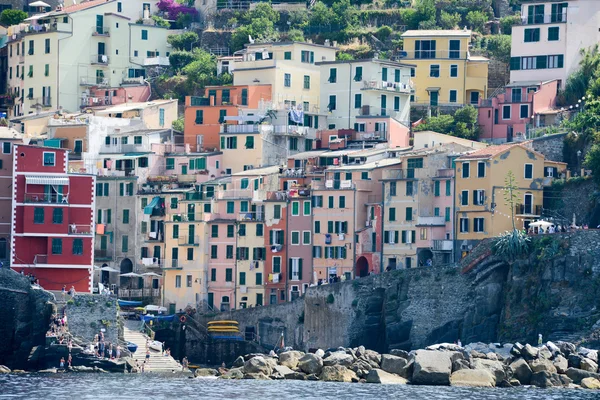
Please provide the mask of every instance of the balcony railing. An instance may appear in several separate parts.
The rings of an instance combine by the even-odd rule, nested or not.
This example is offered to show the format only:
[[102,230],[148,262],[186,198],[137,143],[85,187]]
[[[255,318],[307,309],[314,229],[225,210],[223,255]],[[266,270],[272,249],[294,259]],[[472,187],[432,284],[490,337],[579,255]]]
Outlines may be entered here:
[[416,179],[428,177],[429,171],[427,168],[408,168],[406,169],[398,169],[384,170],[382,177],[384,179]]
[[518,215],[524,215],[541,216],[543,208],[542,205],[533,205],[517,204],[515,207],[515,214]]
[[188,222],[203,221],[204,217],[204,213],[179,213],[175,214],[172,214],[172,221],[175,222]]
[[273,134],[280,136],[302,136],[310,138],[316,138],[316,130],[313,128],[305,126],[289,125],[273,125]]
[[104,249],[94,249],[94,259],[99,260],[104,260],[111,259],[113,256],[113,252],[112,250]]
[[258,133],[259,131],[259,126],[257,125],[243,125],[225,124],[221,126],[221,133]]
[[183,233],[179,236],[178,241],[178,245],[183,246],[199,246],[200,242],[199,237],[198,235],[192,236]]
[[358,116],[361,117],[391,117],[400,121],[401,116],[399,110],[397,110],[368,105],[364,105],[358,109]]
[[24,203],[61,203],[68,204],[68,195],[54,194],[42,194],[36,193],[32,194],[28,193],[25,193],[24,198]]
[[433,240],[433,247],[432,247],[434,251],[452,251],[453,245],[453,244],[452,240]]
[[93,55],[91,58],[91,64],[95,64],[108,65],[109,61],[109,56],[104,54],[99,54],[97,55]]
[[108,27],[96,26],[96,27],[93,33],[91,34],[94,36],[110,36],[109,28]]
[[170,66],[169,57],[166,57],[158,56],[156,57],[148,57],[144,58],[143,63],[144,66]]
[[144,77],[127,77],[122,79],[122,84],[127,85],[140,85],[144,84]]
[[90,96],[86,96],[81,98],[81,107],[87,107],[102,106],[120,104],[125,102],[126,100],[124,96],[102,96],[96,97]]
[[[124,144],[118,143],[116,144],[108,144],[110,145],[103,144],[100,149],[100,153],[122,153],[141,152],[150,151],[149,145],[141,144]],[[129,141],[134,141],[133,137],[129,137]]]
[[397,82],[371,81],[367,81],[365,80],[361,89],[364,90],[380,90],[410,94],[413,89],[412,85],[407,83]]
[[534,25],[539,24],[562,23],[567,23],[567,13],[566,11],[562,13],[550,14],[545,15],[543,14],[538,14],[532,15],[528,17],[521,17],[521,25]]
[[88,224],[71,224],[70,223],[68,232],[72,235],[90,235],[94,234],[92,225]]
[[437,170],[436,175],[436,177],[441,178],[450,178],[454,176],[454,169],[450,168],[444,168],[446,169],[441,169]]
[[217,192],[216,197],[218,199],[251,199],[253,194],[252,189],[232,189],[228,190],[221,190]]
[[36,254],[34,257],[34,264],[36,265],[43,264],[47,264],[48,262],[48,255],[46,254]]
[[446,224],[445,217],[443,216],[418,216],[417,221],[417,225],[432,226],[443,226]]
[[526,103],[531,101],[529,97],[528,93],[522,93],[524,94],[514,96],[506,94],[504,99],[502,103]]
[[80,85],[85,86],[108,86],[109,84],[108,78],[96,76],[91,76],[93,77],[81,77],[80,80]]
[[363,140],[386,140],[387,136],[387,130],[382,130],[384,131],[364,132],[358,132],[358,139]]
[[40,97],[32,98],[28,98],[31,102],[31,103],[36,105],[38,104],[42,106],[43,107],[51,107],[51,97],[47,96],[45,97]]
[[264,221],[264,212],[260,211],[261,212],[247,212],[239,213],[238,216],[238,221]]
[[182,268],[181,264],[178,259],[163,259],[165,260],[160,260],[162,261],[161,266],[162,269],[180,269]]
[[160,289],[149,288],[137,289],[123,289],[119,288],[118,291],[119,298],[151,298],[149,297],[156,298],[160,298]]

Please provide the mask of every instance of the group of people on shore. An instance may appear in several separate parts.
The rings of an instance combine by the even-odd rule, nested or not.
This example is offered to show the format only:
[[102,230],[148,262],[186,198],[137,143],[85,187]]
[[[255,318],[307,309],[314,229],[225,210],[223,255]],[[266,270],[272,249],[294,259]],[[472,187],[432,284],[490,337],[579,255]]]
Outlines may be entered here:
[[588,230],[589,228],[587,224],[582,226],[575,226],[571,225],[569,226],[563,225],[557,224],[559,225],[550,225],[544,228],[543,226],[537,227],[530,226],[528,230],[527,229],[527,234],[530,236],[542,234],[567,233],[570,233],[579,230]]
[[94,339],[92,344],[95,351],[96,356],[103,359],[106,358],[111,360],[115,360],[121,358],[121,346],[117,344],[116,345],[110,342],[106,343],[104,339],[104,334],[101,330],[99,333],[95,335]]

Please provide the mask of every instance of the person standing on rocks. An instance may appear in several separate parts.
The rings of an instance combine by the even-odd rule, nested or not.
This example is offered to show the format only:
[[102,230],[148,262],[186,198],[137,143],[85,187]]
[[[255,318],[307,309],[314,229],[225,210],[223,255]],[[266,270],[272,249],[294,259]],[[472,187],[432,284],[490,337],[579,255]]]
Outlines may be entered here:
[[541,346],[543,343],[543,339],[542,334],[538,334],[538,346]]
[[60,365],[59,363],[61,369],[64,369],[65,365],[65,360],[63,356],[60,361]]
[[185,371],[188,367],[189,363],[187,357],[184,356],[184,357],[182,361],[182,371]]

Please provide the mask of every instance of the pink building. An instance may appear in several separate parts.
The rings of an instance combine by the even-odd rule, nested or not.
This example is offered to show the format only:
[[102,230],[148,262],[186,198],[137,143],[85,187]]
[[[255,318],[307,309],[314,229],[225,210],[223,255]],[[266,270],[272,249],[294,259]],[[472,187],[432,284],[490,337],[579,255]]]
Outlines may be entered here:
[[131,86],[111,88],[97,87],[93,87],[89,89],[82,95],[81,102],[81,108],[102,107],[112,106],[122,104],[128,102],[132,102],[136,103],[141,102],[147,102],[150,98],[151,94],[149,86],[145,85],[140,85],[138,86]]
[[481,100],[479,108],[478,122],[482,129],[480,139],[496,143],[510,142],[519,138],[525,138],[529,129],[550,125],[554,123],[557,112],[555,108],[559,84],[557,79],[544,82],[540,81],[514,82],[506,86],[504,92],[499,94],[492,98]]
[[356,247],[356,277],[362,277],[366,276],[370,273],[377,274],[382,272],[381,255],[383,241],[382,232],[383,214],[382,205],[379,203],[369,203],[367,206],[367,220],[363,228],[358,227],[356,233],[357,242]]

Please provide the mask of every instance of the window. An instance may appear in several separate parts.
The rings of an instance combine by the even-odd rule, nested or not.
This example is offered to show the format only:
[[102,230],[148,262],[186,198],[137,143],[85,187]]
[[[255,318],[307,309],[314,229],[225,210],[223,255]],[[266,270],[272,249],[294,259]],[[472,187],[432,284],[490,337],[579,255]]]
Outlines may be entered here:
[[72,245],[72,254],[75,255],[82,255],[83,253],[83,239],[74,239]]
[[232,214],[234,213],[234,209],[235,203],[232,201],[228,201],[226,204],[226,210],[227,214]]
[[354,108],[357,109],[362,107],[362,94],[355,94],[354,97]]
[[159,125],[162,127],[164,127],[165,123],[165,110],[162,108],[160,108],[159,111]]
[[291,74],[285,73],[284,76],[284,86],[287,87],[291,87]]
[[432,59],[436,58],[436,40],[415,40],[415,59]]
[[279,256],[273,256],[272,259],[272,264],[273,268],[272,268],[274,273],[280,273],[281,271],[281,257]]
[[559,39],[559,27],[552,27],[548,28],[548,41],[558,41]]
[[215,238],[218,237],[219,226],[217,225],[212,225],[211,228],[211,237]]
[[473,193],[473,205],[484,205],[485,201],[485,190],[474,190]]
[[334,197],[332,196],[328,196],[328,208],[334,208]]
[[449,222],[450,220],[450,215],[451,209],[450,207],[446,207],[445,210],[445,222]]
[[363,70],[361,66],[357,66],[355,70],[355,72],[354,81],[359,82],[362,80],[362,72]]
[[413,211],[412,207],[407,207],[406,209],[405,220],[408,221],[412,221],[413,217]]
[[239,224],[238,235],[241,237],[246,236],[246,224]]
[[303,204],[303,215],[306,216],[310,216],[311,214],[311,202],[309,201],[304,201]]
[[303,231],[303,235],[302,244],[305,245],[310,245],[311,243],[311,232],[309,231]]
[[406,184],[406,195],[409,196],[413,196],[414,191],[415,193],[414,186],[415,186],[413,181],[407,181]]
[[229,259],[233,259],[233,245],[227,245],[226,248],[226,258]]
[[467,218],[460,218],[460,232],[463,233],[468,233],[469,231],[469,219]]
[[126,209],[124,209],[123,212],[123,216],[122,220],[123,224],[129,224],[129,220],[130,210]]
[[452,103],[456,103],[457,101],[457,90],[450,90],[449,93],[449,102]]
[[346,200],[345,196],[339,196],[338,201],[339,208],[341,209],[345,208],[346,204]]
[[195,124],[203,124],[203,110],[196,110],[195,120]]
[[503,120],[507,120],[511,119],[511,106],[509,105],[504,105],[502,111],[502,118]]
[[48,77],[46,76],[49,76],[49,64],[45,64],[44,75],[44,76]]
[[524,40],[526,43],[531,42],[539,42],[540,40],[540,29],[538,28],[530,28],[528,29],[524,29]]
[[175,287],[177,288],[181,288],[181,275],[176,275],[175,278]]
[[462,165],[462,178],[469,178],[470,176],[470,163],[468,162],[463,162]]
[[337,79],[337,69],[335,68],[330,68],[330,72],[328,80],[329,83],[336,83]]
[[439,207],[435,207],[434,210],[434,215],[435,217],[439,217],[440,215],[440,211]]
[[336,109],[336,96],[334,95],[330,95],[329,98],[329,102],[327,107],[329,111],[337,110]]
[[304,75],[304,89],[310,89],[310,76],[306,75]]
[[262,273],[258,273],[257,271],[256,276],[256,285],[258,286],[262,285]]
[[45,39],[45,54],[49,54],[50,52],[50,39]]
[[221,149],[236,149],[237,147],[237,137],[234,137],[230,136],[228,137],[221,137]]
[[62,239],[53,238],[51,243],[52,245],[52,254],[55,255],[61,255],[62,253]]
[[523,104],[521,105],[520,106],[520,119],[528,119],[529,117],[529,105],[527,104]]
[[305,50],[301,51],[301,62],[304,63],[314,63],[314,52],[310,51],[303,51]]
[[449,58],[452,59],[459,59],[460,57],[460,40],[450,40],[449,43]]
[[44,222],[44,208],[40,207],[36,207],[35,209],[34,207],[34,223],[37,224],[43,224]]
[[381,75],[382,73],[382,81],[386,82],[388,79],[388,69],[385,67],[383,67],[382,70]]
[[54,208],[53,211],[53,223],[56,224],[62,224],[63,222],[63,209],[61,208]]
[[394,98],[394,111],[399,111],[400,109],[400,97],[396,96]]
[[123,235],[122,238],[122,252],[124,253],[128,252],[128,237],[127,235]]
[[485,162],[481,161],[479,161],[477,165],[478,165],[478,172],[477,176],[478,178],[482,178],[485,177]]
[[451,194],[451,182],[452,181],[448,180],[446,182],[446,196],[450,196]]
[[450,65],[450,77],[458,77],[458,65],[454,64]]
[[53,152],[43,152],[43,165],[46,166],[55,166],[55,153]]
[[321,233],[321,228],[320,230],[321,225],[321,222],[319,221],[315,221],[314,224],[314,233]]
[[389,216],[389,221],[395,221],[396,219],[396,209],[394,207],[390,207],[388,212]]
[[186,278],[186,287],[192,287],[192,279],[193,281],[192,275],[187,275]]
[[474,218],[473,231],[476,232],[484,232],[484,218],[480,218],[480,217],[478,218]]
[[173,158],[167,158],[166,161],[166,169],[169,170],[174,170],[175,168],[175,159]]
[[284,53],[284,60],[291,60],[292,58],[292,53],[291,51],[287,51],[285,52]]
[[290,138],[289,141],[289,150],[298,150],[298,138]]
[[469,204],[469,194],[468,190],[463,190],[461,196],[461,205],[466,206]]
[[395,182],[390,182],[390,196],[396,196],[397,194],[397,183]]
[[274,214],[273,218],[276,219],[281,219],[281,205],[274,205],[274,210],[273,208]]
[[227,110],[225,109],[221,109],[223,110],[219,110],[219,118],[218,122],[221,124],[225,122],[225,118],[227,115]]
[[190,261],[194,260],[194,249],[192,248],[188,248],[187,251],[187,260]]
[[2,145],[3,153],[4,154],[10,154],[11,152],[12,147],[10,142],[3,142],[3,147]]
[[227,225],[227,237],[229,238],[233,238],[234,236],[234,225]]
[[121,2],[117,2],[117,12],[122,12],[122,4]]
[[141,30],[141,39],[144,40],[148,40],[148,31],[146,30]]
[[435,182],[434,180],[434,196],[440,196],[440,181],[436,180]]
[[525,164],[524,171],[524,175],[525,179],[533,179],[533,164]]
[[216,245],[211,245],[211,259],[217,259],[218,251],[218,246]]
[[300,232],[298,231],[291,231],[291,244],[294,245],[299,245],[300,243]]
[[548,60],[547,67],[551,69],[558,68],[563,68],[563,64],[564,56],[562,55],[550,55],[549,57],[548,55]]
[[440,78],[440,65],[430,65],[430,77]]

